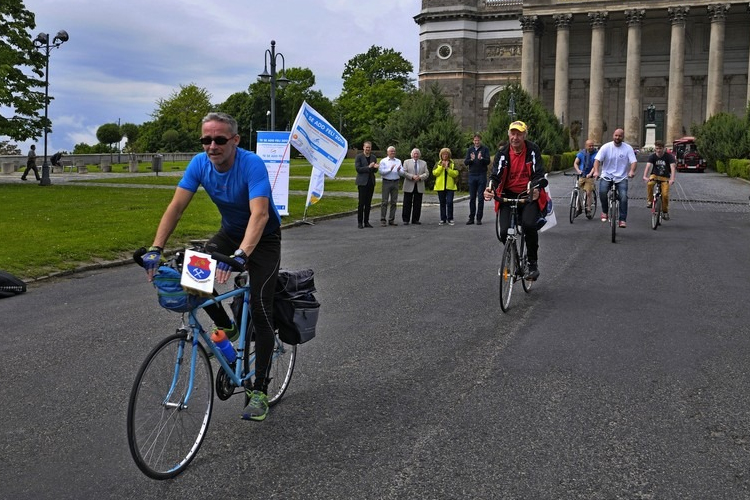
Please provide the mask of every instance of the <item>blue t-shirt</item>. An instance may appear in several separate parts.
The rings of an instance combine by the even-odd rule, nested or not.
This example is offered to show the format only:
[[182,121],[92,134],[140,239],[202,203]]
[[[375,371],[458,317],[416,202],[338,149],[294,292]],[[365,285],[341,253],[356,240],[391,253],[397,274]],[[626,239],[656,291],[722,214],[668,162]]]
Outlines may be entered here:
[[190,162],[178,186],[194,193],[202,186],[216,205],[221,215],[221,227],[231,237],[240,239],[244,237],[250,217],[249,201],[256,198],[266,198],[269,205],[269,217],[263,233],[265,235],[275,231],[280,227],[281,220],[272,198],[272,191],[265,163],[260,157],[249,151],[237,147],[234,164],[231,169],[225,173],[218,172],[210,161],[206,153],[196,155]]
[[587,150],[583,149],[576,156],[579,160],[579,167],[584,177],[590,173],[593,168],[594,164],[595,156],[597,151],[595,149],[593,153],[589,154]]

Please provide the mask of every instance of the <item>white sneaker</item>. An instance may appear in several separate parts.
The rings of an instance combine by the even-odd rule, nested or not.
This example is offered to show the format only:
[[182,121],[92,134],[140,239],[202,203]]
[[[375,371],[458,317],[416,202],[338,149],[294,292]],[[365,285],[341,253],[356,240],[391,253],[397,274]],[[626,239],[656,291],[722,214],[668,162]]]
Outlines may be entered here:
[[454,225],[454,221],[453,220],[449,220],[448,223],[451,227],[452,226]]

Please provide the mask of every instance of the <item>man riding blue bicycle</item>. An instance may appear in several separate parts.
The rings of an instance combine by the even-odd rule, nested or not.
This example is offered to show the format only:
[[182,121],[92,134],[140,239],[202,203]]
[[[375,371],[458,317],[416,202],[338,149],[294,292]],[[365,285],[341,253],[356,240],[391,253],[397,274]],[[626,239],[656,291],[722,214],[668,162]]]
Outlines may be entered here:
[[[200,140],[205,152],[194,157],[188,165],[171,201],[161,219],[152,245],[142,259],[150,281],[160,264],[164,246],[199,187],[203,187],[221,214],[221,229],[208,242],[205,252],[231,255],[248,270],[251,287],[251,307],[256,349],[256,377],[251,388],[245,388],[249,399],[242,418],[259,421],[264,420],[268,411],[267,387],[269,370],[274,344],[273,299],[280,266],[281,220],[274,203],[266,166],[260,156],[237,147],[239,140],[237,121],[225,113],[210,113],[202,119],[202,134]],[[229,340],[235,340],[240,332],[220,303],[205,308],[217,328],[224,331]],[[221,262],[217,265],[216,281],[221,284],[226,283],[232,270],[228,264]]]
[[[523,121],[515,121],[510,124],[508,132],[509,143],[497,151],[494,160],[489,184],[484,193],[484,200],[493,200],[496,194],[509,198],[518,197],[528,190],[530,186],[537,186],[544,177],[545,172],[541,151],[536,144],[526,139],[528,127]],[[546,192],[536,187],[531,192],[533,202],[519,205],[518,209],[527,245],[529,265],[527,274],[524,278],[528,280],[536,280],[540,274],[538,268],[538,222],[542,216],[541,209],[547,203]],[[504,244],[510,223],[511,212],[504,206],[495,206],[498,211],[501,230],[501,240]]]
[[[628,179],[634,177],[637,165],[637,161],[633,148],[624,141],[624,129],[615,129],[613,136],[613,141],[604,144],[595,156],[593,177],[600,177],[599,191],[602,210],[601,218],[602,222],[607,222],[609,218],[618,217],[618,225],[621,229],[626,227],[628,204],[627,194],[628,190]],[[620,214],[608,214],[607,194],[613,182],[615,183],[620,201]],[[628,171],[628,164],[631,169]]]
[[[589,139],[585,143],[585,148],[578,153],[574,162],[574,168],[576,172],[580,177],[578,180],[578,187],[585,192],[585,207],[586,215],[589,219],[594,215],[589,213],[592,208],[592,196],[594,196],[594,181],[593,170],[596,151],[595,146],[593,141]],[[579,209],[576,215],[581,214]]]

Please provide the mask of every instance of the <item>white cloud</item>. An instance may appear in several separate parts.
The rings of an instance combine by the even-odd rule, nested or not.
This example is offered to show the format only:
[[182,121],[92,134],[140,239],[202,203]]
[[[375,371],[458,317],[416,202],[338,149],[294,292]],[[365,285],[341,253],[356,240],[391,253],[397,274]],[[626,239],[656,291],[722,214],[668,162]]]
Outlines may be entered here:
[[422,7],[419,0],[367,0],[356,2],[348,0],[286,0],[281,8],[279,2],[207,2],[203,0],[131,0],[127,2],[92,0],[24,0],[26,8],[35,13],[37,26],[29,36],[45,31],[52,36],[63,28],[71,39],[58,49],[53,50],[50,57],[50,95],[55,98],[48,109],[54,132],[49,138],[50,150],[71,149],[77,142],[96,143],[95,132],[100,125],[118,120],[139,124],[149,120],[158,99],[167,97],[182,85],[194,83],[211,93],[213,102],[221,102],[234,92],[245,90],[263,70],[264,52],[275,39],[277,51],[283,53],[286,66],[311,68],[316,77],[316,88],[332,99],[341,92],[344,64],[355,55],[365,52],[373,45],[395,49],[414,65],[416,78],[419,49],[419,28],[412,19]]

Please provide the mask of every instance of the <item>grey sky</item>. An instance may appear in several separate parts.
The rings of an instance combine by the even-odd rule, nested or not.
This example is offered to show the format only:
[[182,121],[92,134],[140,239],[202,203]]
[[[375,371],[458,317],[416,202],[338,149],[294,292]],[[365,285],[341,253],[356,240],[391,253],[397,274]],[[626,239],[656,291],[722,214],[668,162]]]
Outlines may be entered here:
[[[195,84],[209,91],[214,103],[222,102],[232,93],[245,90],[263,70],[264,54],[273,39],[287,66],[311,68],[316,77],[316,88],[332,99],[339,95],[342,85],[341,75],[346,61],[375,45],[396,50],[414,65],[416,79],[419,49],[419,26],[412,20],[422,7],[420,0],[290,0],[279,2],[249,0],[216,2],[201,0],[130,0],[126,2],[109,0],[23,0],[27,9],[35,13],[37,26],[30,35],[33,39],[39,31],[49,33],[51,39],[61,28],[69,32],[70,40],[58,49],[53,49],[50,58],[50,94],[55,98],[48,109],[54,132],[48,136],[49,154],[62,149],[70,151],[76,143],[96,144],[95,130],[104,123],[121,121],[139,124],[149,120],[158,98],[166,98],[181,85]],[[25,153],[28,149],[29,141],[20,145]]]

